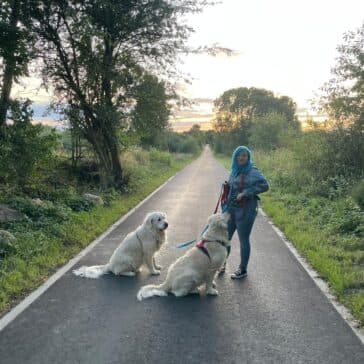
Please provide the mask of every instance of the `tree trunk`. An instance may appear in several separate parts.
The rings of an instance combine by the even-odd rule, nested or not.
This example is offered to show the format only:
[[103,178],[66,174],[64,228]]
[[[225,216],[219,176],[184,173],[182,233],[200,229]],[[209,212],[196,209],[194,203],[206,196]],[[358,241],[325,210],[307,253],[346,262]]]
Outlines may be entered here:
[[111,167],[111,172],[113,180],[113,185],[118,188],[121,188],[123,183],[123,177],[122,168],[119,155],[120,153],[116,138],[112,130],[104,128],[103,133],[104,131],[104,144],[108,151],[110,157]]
[[[16,64],[15,55],[16,44],[13,44],[10,48],[10,53],[8,57],[4,59],[4,68],[3,83],[1,91],[0,100],[0,129],[4,129],[6,122],[6,118],[10,100],[10,94],[12,86]],[[14,0],[9,24],[10,28],[15,29],[19,18],[19,0]]]

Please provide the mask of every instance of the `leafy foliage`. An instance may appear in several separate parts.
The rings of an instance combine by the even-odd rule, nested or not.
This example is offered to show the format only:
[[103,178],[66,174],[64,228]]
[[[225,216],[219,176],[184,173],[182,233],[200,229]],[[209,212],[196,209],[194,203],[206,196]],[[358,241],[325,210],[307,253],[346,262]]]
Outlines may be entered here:
[[172,97],[167,94],[165,83],[158,80],[158,78],[149,74],[145,74],[142,79],[141,83],[135,87],[134,93],[134,97],[136,104],[131,114],[132,126],[140,136],[142,146],[152,146],[158,144],[158,138],[165,132],[169,125],[170,107],[167,101]]
[[6,127],[6,134],[1,136],[0,149],[0,178],[6,183],[12,183],[19,186],[24,187],[33,179],[40,177],[41,170],[51,168],[53,153],[57,145],[57,137],[54,132],[44,135],[42,125],[33,125],[31,122],[32,113],[29,100],[22,102],[12,102],[9,118],[13,123]]

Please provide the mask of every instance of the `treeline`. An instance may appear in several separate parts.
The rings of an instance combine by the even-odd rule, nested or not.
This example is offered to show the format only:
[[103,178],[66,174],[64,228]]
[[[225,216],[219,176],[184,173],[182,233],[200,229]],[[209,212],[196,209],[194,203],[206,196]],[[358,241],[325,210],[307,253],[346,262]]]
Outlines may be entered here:
[[[181,19],[185,14],[199,12],[207,2],[202,0],[170,2],[165,0],[133,1],[94,0],[90,1],[49,0],[4,0],[0,9],[0,178],[1,184],[24,186],[29,185],[45,170],[56,163],[52,158],[59,152],[59,146],[67,137],[70,142],[72,166],[78,166],[86,158],[93,163],[102,188],[121,188],[124,184],[124,169],[120,159],[120,153],[135,145],[149,146],[156,145],[166,150],[178,138],[169,129],[168,121],[172,103],[178,100],[172,85],[179,76],[174,63],[179,52],[188,50],[185,44],[191,30]],[[11,99],[11,91],[14,85],[31,74],[42,78],[44,86],[54,94],[55,99],[52,106],[63,118],[69,128],[65,135],[33,125],[31,104],[29,100]],[[196,151],[195,145],[189,140],[180,143],[177,151]]]

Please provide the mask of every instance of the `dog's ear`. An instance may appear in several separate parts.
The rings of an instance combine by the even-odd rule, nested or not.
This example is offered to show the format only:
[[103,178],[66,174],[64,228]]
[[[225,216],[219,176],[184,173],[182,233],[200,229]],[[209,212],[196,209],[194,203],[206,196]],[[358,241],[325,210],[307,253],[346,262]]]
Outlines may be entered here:
[[148,213],[145,218],[144,223],[146,226],[151,227],[153,226],[153,223],[154,213]]
[[222,228],[226,229],[228,225],[227,226],[227,222],[224,215],[221,215],[217,217],[216,223],[217,225],[222,227]]

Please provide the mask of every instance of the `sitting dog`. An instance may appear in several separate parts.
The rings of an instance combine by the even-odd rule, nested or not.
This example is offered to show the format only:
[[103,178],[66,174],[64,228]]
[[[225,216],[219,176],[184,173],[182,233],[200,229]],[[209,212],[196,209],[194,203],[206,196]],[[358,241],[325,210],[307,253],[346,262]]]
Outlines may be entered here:
[[152,212],[147,215],[143,223],[134,231],[129,233],[113,253],[108,263],[104,265],[88,267],[84,266],[73,271],[74,275],[90,278],[97,278],[104,274],[111,272],[118,275],[134,277],[144,263],[147,267],[152,275],[159,275],[161,267],[156,265],[154,257],[155,254],[166,240],[166,230],[168,226],[165,213],[159,212]]
[[226,213],[222,214],[215,214],[209,217],[208,222],[208,228],[204,235],[203,239],[194,247],[189,250],[169,267],[166,279],[161,285],[146,285],[139,290],[137,297],[139,301],[154,296],[167,296],[168,292],[172,293],[177,297],[185,296],[191,293],[199,293],[199,287],[205,284],[206,288],[206,293],[210,295],[218,295],[218,291],[214,286],[214,279],[218,271],[225,262],[227,255],[227,247],[231,244],[228,239],[227,224],[230,216]]

